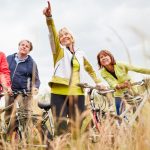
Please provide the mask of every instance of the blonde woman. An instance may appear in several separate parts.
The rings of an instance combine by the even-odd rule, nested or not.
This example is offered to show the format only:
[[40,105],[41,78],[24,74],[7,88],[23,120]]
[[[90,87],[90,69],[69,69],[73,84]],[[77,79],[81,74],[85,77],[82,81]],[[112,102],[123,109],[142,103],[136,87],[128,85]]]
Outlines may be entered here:
[[[100,81],[96,76],[95,72],[90,64],[86,58],[83,52],[78,49],[76,49],[75,45],[75,41],[74,37],[70,31],[65,27],[63,28],[57,33],[52,16],[51,5],[50,7],[50,2],[48,2],[48,7],[47,7],[43,10],[43,14],[46,16],[46,20],[47,24],[51,37],[50,37],[53,56],[54,66],[54,73],[52,77],[52,79],[49,84],[51,88],[51,101],[53,108],[53,115],[54,113],[54,108],[55,110],[57,124],[59,120],[58,130],[58,134],[60,134],[67,130],[67,124],[66,120],[60,120],[60,118],[67,118],[67,114],[71,120],[75,121],[76,117],[76,107],[78,110],[80,115],[84,110],[84,94],[82,89],[76,85],[78,83],[87,81],[84,78],[84,71],[87,71],[96,84],[100,83]],[[100,84],[99,84],[101,88],[104,85]]]

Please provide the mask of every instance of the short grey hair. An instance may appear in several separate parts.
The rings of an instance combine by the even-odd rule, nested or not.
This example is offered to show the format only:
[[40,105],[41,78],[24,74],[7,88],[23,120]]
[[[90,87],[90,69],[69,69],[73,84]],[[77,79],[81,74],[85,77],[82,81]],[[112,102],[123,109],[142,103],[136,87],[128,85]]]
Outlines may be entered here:
[[18,45],[20,46],[20,44],[24,41],[28,42],[30,45],[30,51],[34,50],[33,49],[33,45],[32,42],[31,42],[28,40],[21,40]]

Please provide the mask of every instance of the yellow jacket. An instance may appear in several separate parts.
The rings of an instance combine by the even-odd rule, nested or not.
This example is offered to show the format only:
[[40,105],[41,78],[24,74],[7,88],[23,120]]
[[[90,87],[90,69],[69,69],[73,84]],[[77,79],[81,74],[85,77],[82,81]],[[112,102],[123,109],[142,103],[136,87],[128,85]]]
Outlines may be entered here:
[[[114,68],[117,79],[110,73],[104,68],[101,69],[101,76],[107,81],[111,88],[115,88],[117,84],[119,84],[123,83],[128,80],[131,80],[131,78],[128,74],[128,71],[133,71],[138,73],[149,74],[150,74],[150,69],[143,68],[137,67],[130,65],[129,65],[122,63],[117,62],[114,66]],[[116,93],[115,91],[114,96],[122,96],[123,92],[127,90],[125,89],[121,89],[123,90],[116,90]],[[135,87],[134,85],[133,90],[135,90],[136,93],[137,91],[137,89]]]
[[[54,66],[54,76],[53,74],[52,79],[49,83],[50,86],[55,84],[61,84],[67,86],[69,86],[69,82],[70,82],[72,68],[71,65],[71,59],[73,55],[70,52],[70,51],[60,45],[59,39],[54,23],[53,19],[50,17],[51,18],[47,18],[47,23],[50,34],[50,39],[53,56]],[[85,69],[92,78],[95,82],[95,83],[99,83],[100,81],[97,77],[95,72],[92,67],[88,61],[85,57],[84,53],[81,51],[77,49],[75,51],[75,56],[78,61],[80,65],[79,75],[80,79],[80,82],[83,82],[84,76],[84,71]],[[53,86],[52,87],[53,89]]]

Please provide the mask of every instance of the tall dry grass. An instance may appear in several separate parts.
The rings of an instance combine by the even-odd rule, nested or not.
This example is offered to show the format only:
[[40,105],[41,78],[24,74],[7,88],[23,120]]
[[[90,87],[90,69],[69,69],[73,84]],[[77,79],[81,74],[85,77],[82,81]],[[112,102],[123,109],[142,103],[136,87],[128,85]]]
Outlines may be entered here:
[[150,110],[150,104],[148,101],[144,106],[137,120],[133,126],[131,127],[127,125],[115,126],[117,125],[112,126],[110,122],[110,119],[105,120],[101,126],[99,135],[98,136],[98,140],[95,144],[90,140],[89,133],[87,132],[81,135],[76,139],[71,138],[71,134],[66,134],[55,138],[53,142],[51,142],[53,149],[58,150],[63,150],[61,149],[70,150],[97,150],[95,149],[104,150],[141,150],[141,149],[145,150],[149,150],[150,148],[150,116],[149,118]]
[[[28,140],[25,135],[21,141],[13,140],[9,141],[5,141],[2,136],[0,141],[1,145],[0,149],[11,150],[21,149],[28,150],[42,150],[46,149],[61,150],[97,150],[95,149],[104,150],[141,150],[141,149],[145,150],[149,150],[150,148],[150,116],[149,118],[150,110],[150,100],[148,100],[145,104],[137,120],[133,126],[131,127],[125,124],[123,124],[120,126],[116,126],[116,124],[112,125],[112,121],[109,117],[105,120],[104,120],[100,127],[100,133],[95,133],[89,130],[90,131],[85,132],[81,135],[78,127],[79,127],[78,123],[81,116],[78,116],[76,123],[77,130],[74,129],[73,132],[64,134],[60,136],[56,136],[53,141],[49,141],[49,147],[46,146],[48,146],[46,141],[41,141],[41,138],[39,133],[35,126],[31,126],[28,130]],[[35,109],[36,103],[34,103],[34,108],[36,113],[40,111],[38,107],[37,106],[37,110]],[[92,138],[96,135],[96,142],[94,142],[90,139]],[[73,136],[74,132],[76,132],[76,137]]]
[[[100,132],[98,133],[93,132],[90,130],[81,134],[80,135],[79,125],[78,123],[82,116],[77,116],[77,121],[72,123],[76,123],[75,126],[76,128],[67,133],[60,136],[56,136],[53,141],[49,141],[49,145],[46,141],[42,141],[39,132],[35,126],[31,124],[28,129],[28,138],[24,135],[22,140],[18,141],[14,138],[10,141],[11,137],[10,137],[6,140],[5,141],[1,134],[0,143],[0,150],[14,150],[18,149],[29,150],[43,150],[47,149],[58,150],[97,150],[95,149],[104,150],[141,150],[141,149],[145,150],[149,150],[150,148],[150,116],[149,118],[150,110],[150,98],[147,92],[147,101],[142,109],[138,118],[132,127],[125,124],[124,123],[120,125],[112,124],[113,120],[109,118],[105,119],[102,123],[100,127]],[[34,113],[36,114],[40,114],[42,113],[40,109],[39,109],[37,105],[37,101],[33,101],[34,103]],[[96,142],[92,142],[91,138],[95,137],[96,135]],[[75,135],[77,136],[73,136],[74,132],[76,132]],[[89,115],[89,113],[86,114]]]

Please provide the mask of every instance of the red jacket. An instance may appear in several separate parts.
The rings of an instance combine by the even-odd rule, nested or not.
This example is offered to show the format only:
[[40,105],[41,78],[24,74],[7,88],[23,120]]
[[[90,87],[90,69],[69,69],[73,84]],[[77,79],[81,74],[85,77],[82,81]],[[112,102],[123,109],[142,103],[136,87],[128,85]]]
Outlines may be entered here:
[[5,88],[11,87],[10,71],[9,69],[7,60],[5,54],[2,52],[0,52],[0,84],[1,84],[5,87],[7,87]]

